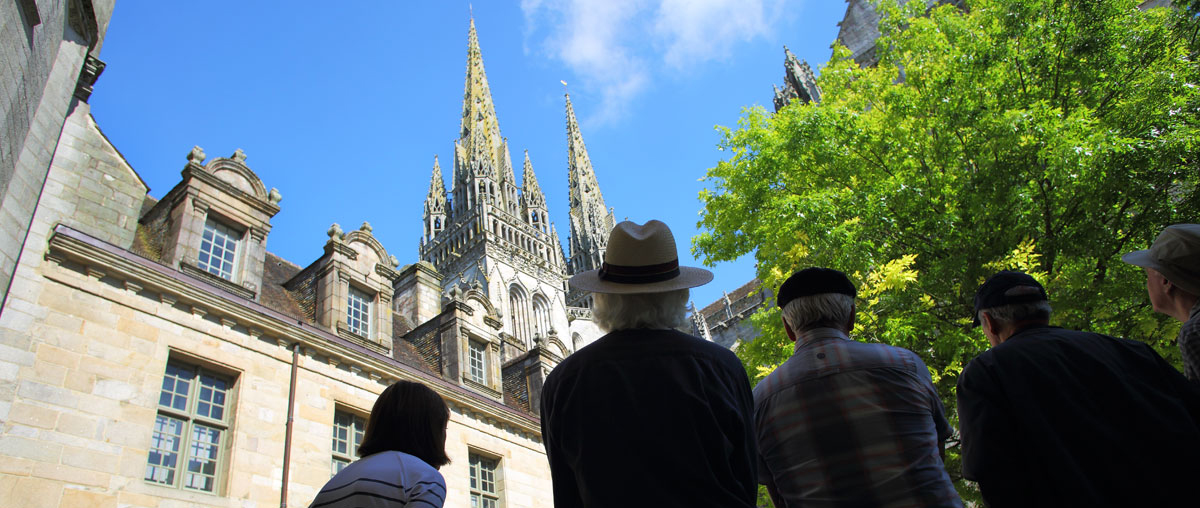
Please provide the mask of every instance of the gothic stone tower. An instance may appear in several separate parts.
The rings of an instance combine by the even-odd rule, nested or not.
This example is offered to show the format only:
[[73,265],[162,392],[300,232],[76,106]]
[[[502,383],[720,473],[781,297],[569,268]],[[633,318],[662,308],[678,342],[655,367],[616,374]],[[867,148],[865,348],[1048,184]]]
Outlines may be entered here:
[[[608,236],[615,225],[614,214],[606,207],[568,94],[566,101],[568,145],[569,196],[570,202],[570,270],[572,274],[599,268],[603,262]],[[568,305],[575,307],[591,308],[591,293],[572,289],[567,298]]]
[[550,223],[545,197],[540,189],[527,151],[524,156],[521,185],[517,182],[507,142],[500,131],[473,20],[470,24],[465,86],[459,137],[455,144],[451,192],[447,195],[439,162],[435,157],[429,193],[425,202],[420,256],[442,275],[441,291],[450,294],[479,290],[489,300],[502,324],[502,356],[506,360],[538,344],[554,342],[565,345],[568,352],[575,348],[567,336],[570,329],[566,298],[567,265],[555,227]]

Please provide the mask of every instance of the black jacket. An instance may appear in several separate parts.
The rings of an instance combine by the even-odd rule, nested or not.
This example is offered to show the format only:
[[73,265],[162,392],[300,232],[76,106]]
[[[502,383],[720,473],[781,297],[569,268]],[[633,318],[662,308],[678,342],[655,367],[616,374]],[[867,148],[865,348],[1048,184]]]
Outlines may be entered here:
[[753,430],[753,401],[749,383],[741,363],[731,351],[710,342],[671,330],[630,330],[611,333],[569,356],[550,373],[543,387],[541,409],[543,438],[551,468],[556,508],[589,507],[754,507],[756,498],[756,453]]
[[973,360],[958,379],[958,395],[964,477],[977,481],[989,507],[1082,506],[1200,506],[1193,482],[1197,477],[1194,464],[1200,456],[1200,391],[1147,345],[1139,342],[1053,327],[1028,327]]

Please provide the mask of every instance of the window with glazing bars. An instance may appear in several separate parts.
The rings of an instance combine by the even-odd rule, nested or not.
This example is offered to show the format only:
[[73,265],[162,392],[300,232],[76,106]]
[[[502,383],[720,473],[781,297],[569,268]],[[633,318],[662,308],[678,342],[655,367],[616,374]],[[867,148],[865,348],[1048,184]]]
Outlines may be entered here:
[[211,218],[208,218],[205,223],[198,259],[198,265],[201,269],[228,280],[233,280],[239,243],[242,233]]
[[349,330],[353,333],[363,337],[369,337],[369,333],[371,316],[371,310],[370,305],[373,299],[372,296],[350,285],[347,300],[347,323]]
[[500,500],[497,484],[497,478],[499,467],[499,460],[487,457],[474,453],[469,453],[470,490],[471,502],[471,508],[499,508]]
[[153,483],[186,490],[217,493],[224,479],[225,469],[224,463],[231,417],[231,379],[196,366],[171,361],[167,366],[163,379],[144,480]]
[[486,345],[477,341],[471,340],[469,343],[468,373],[469,379],[480,384],[484,384],[486,380],[485,359],[486,349]]
[[362,441],[366,424],[366,419],[355,414],[339,410],[335,412],[332,441],[332,474],[335,475],[348,465],[355,460],[357,450]]

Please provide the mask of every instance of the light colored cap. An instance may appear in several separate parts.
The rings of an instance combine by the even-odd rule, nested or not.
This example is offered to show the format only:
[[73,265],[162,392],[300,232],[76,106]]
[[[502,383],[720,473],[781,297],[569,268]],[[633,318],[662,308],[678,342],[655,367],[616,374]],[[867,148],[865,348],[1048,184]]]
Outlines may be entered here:
[[1122,261],[1134,265],[1153,269],[1159,272],[1171,283],[1194,295],[1200,295],[1200,224],[1177,224],[1169,226],[1154,240],[1149,249],[1131,252],[1122,256]]
[[658,293],[700,286],[713,280],[713,274],[705,269],[679,265],[676,245],[673,235],[667,225],[657,220],[650,220],[642,226],[630,221],[619,222],[610,234],[602,268],[573,275],[568,282],[576,288],[597,293],[620,294],[643,293]]

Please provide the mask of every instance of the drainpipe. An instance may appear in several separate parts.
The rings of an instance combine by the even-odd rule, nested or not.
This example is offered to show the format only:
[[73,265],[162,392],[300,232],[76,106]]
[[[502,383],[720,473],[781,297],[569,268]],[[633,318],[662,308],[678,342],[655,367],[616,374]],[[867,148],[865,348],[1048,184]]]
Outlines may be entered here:
[[282,478],[280,508],[287,508],[287,499],[290,463],[290,459],[292,439],[294,414],[294,407],[300,350],[300,343],[296,342],[293,346],[293,350],[287,415],[286,424]]

